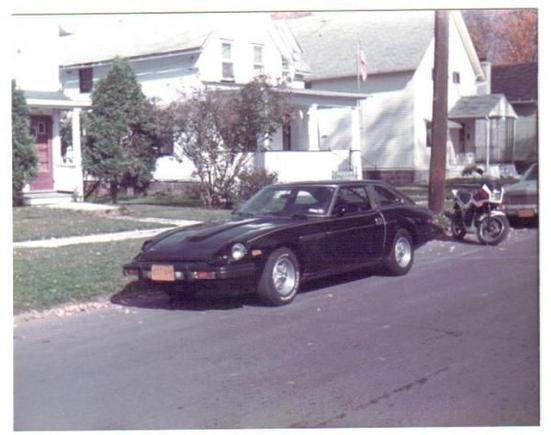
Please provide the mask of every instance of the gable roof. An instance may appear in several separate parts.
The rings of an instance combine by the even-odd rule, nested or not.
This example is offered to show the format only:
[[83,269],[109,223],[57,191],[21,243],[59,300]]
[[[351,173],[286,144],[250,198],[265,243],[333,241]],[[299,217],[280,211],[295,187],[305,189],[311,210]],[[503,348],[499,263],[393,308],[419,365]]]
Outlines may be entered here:
[[503,117],[518,118],[516,113],[503,94],[492,94],[488,95],[478,95],[462,97],[456,103],[449,112],[448,119],[469,119],[473,118],[478,119],[488,117]]
[[416,70],[433,37],[434,11],[357,11],[353,12],[329,12],[287,21],[303,51],[303,57],[313,72],[312,79],[355,76],[357,67],[356,60],[359,41],[367,60],[369,74]]
[[491,84],[492,92],[505,94],[508,100],[512,102],[535,102],[538,98],[538,63],[524,63],[526,64],[506,65],[496,65],[492,66],[491,77]]
[[113,16],[99,20],[95,17],[80,16],[81,26],[73,21],[70,25],[61,22],[60,26],[66,33],[74,29],[74,33],[60,38],[63,47],[60,65],[66,66],[106,62],[118,57],[133,58],[184,51],[202,48],[210,35],[220,28],[225,21],[233,14],[193,13],[195,14],[171,14],[165,15],[145,14],[124,16]]

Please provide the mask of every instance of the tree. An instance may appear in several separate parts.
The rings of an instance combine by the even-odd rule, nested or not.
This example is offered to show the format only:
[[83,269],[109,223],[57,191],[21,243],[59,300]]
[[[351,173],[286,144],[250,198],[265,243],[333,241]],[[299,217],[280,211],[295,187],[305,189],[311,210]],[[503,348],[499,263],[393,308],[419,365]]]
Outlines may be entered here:
[[269,140],[281,125],[285,113],[289,112],[284,95],[271,86],[265,76],[260,76],[238,90],[206,89],[195,92],[190,98],[181,101],[173,107],[175,115],[175,128],[178,143],[184,156],[188,158],[194,165],[201,184],[201,194],[203,203],[208,207],[219,206],[231,207],[238,180],[251,158],[251,153],[257,150],[261,142]]
[[112,202],[117,203],[119,188],[124,187],[133,187],[139,190],[145,188],[151,179],[151,173],[154,169],[158,153],[155,144],[155,132],[151,120],[153,106],[146,98],[128,62],[118,58],[113,61],[113,65],[106,78],[98,82],[92,94],[92,103],[88,121],[87,139],[83,148],[83,167],[85,172],[100,180],[108,183]]
[[463,11],[463,15],[479,57],[484,58],[495,64],[513,64],[537,62],[537,9],[509,9],[507,10],[475,10]]
[[22,189],[37,173],[38,160],[33,139],[29,133],[29,112],[23,92],[16,87],[15,81],[12,81],[12,201],[14,205],[20,205],[22,202]]

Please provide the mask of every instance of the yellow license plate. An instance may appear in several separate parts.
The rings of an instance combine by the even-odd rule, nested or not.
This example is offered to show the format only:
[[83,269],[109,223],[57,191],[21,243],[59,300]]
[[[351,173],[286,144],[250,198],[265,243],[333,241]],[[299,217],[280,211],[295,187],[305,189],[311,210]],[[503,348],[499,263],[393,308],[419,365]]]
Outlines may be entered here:
[[534,211],[530,209],[522,209],[518,211],[518,216],[522,218],[527,218],[534,217]]
[[175,281],[175,277],[174,268],[172,265],[152,265],[151,270],[151,279],[155,281]]

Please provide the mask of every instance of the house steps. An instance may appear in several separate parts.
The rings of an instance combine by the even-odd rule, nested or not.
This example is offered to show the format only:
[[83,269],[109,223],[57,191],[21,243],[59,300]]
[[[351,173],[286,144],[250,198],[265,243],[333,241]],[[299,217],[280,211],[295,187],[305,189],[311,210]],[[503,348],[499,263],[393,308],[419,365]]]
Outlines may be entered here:
[[28,192],[24,193],[24,204],[29,206],[42,205],[69,203],[74,201],[72,193],[52,191],[48,190],[49,191],[36,191]]

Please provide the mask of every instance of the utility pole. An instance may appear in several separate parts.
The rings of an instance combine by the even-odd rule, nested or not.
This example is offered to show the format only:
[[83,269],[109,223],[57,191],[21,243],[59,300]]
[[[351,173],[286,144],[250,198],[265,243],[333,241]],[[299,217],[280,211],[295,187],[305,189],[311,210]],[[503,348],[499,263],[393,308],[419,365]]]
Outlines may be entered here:
[[444,205],[445,191],[446,156],[448,125],[448,66],[449,14],[447,10],[435,10],[435,43],[433,89],[432,139],[431,149],[429,179],[429,197],[428,204],[430,209],[436,213],[442,213]]

